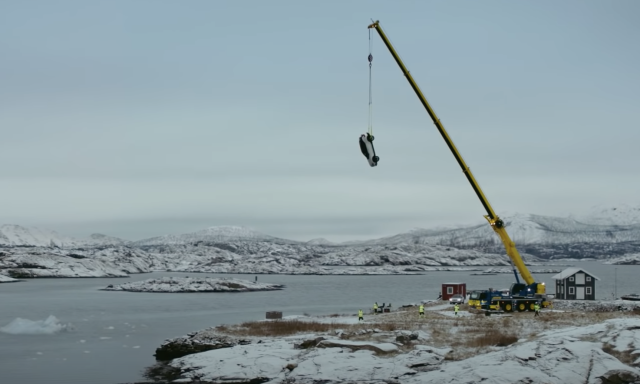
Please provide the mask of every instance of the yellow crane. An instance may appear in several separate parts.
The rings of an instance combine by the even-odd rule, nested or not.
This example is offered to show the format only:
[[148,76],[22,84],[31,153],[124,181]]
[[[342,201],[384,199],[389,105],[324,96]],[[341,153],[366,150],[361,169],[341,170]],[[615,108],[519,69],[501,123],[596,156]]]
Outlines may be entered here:
[[[367,27],[376,30],[398,65],[442,136],[472,187],[487,213],[484,217],[501,240],[512,263],[518,270],[527,285],[521,284],[517,275],[514,271],[517,282],[511,288],[511,298],[533,298],[542,299],[542,305],[546,307],[548,303],[545,296],[546,290],[544,283],[536,283],[515,246],[506,231],[504,223],[494,211],[468,166],[466,164],[438,117],[409,72],[380,26],[379,21],[375,21]],[[500,294],[496,293],[495,300],[488,300],[487,306],[498,307],[509,310],[512,308],[533,310],[534,300],[507,300],[497,299]]]

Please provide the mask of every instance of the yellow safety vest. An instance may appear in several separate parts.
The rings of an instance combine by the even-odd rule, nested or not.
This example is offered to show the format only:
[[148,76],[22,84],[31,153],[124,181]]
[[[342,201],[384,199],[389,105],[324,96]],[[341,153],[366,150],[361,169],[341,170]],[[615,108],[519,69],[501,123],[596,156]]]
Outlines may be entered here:
[[362,318],[363,314],[362,310],[359,310],[358,312],[360,318],[361,316]]

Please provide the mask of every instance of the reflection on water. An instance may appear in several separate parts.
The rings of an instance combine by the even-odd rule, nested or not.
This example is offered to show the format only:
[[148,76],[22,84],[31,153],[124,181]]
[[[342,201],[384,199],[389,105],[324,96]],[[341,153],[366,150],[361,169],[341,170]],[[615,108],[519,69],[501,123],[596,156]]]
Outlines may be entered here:
[[[428,272],[423,275],[361,276],[309,276],[259,275],[259,281],[287,285],[283,291],[232,293],[185,293],[181,294],[114,292],[100,291],[105,285],[163,276],[188,276],[190,273],[154,273],[114,279],[35,279],[20,283],[0,284],[0,327],[7,326],[18,318],[33,322],[49,320],[49,327],[57,327],[48,316],[54,316],[60,324],[70,324],[69,331],[46,334],[13,334],[0,332],[0,376],[3,382],[85,384],[83,383],[110,384],[142,380],[141,373],[144,368],[154,363],[153,352],[164,340],[216,325],[263,319],[267,311],[282,311],[284,315],[349,313],[354,315],[358,309],[368,310],[374,302],[391,304],[395,307],[437,297],[441,283],[466,282],[468,289],[492,288],[497,289],[509,287],[514,279],[512,273],[487,276],[472,276],[470,271]],[[579,262],[575,264],[601,279],[596,282],[597,299],[611,298],[615,290],[619,295],[640,292],[640,281],[637,277],[638,266],[613,266],[592,262]],[[533,274],[536,279],[547,284],[550,294],[554,288],[553,274]],[[228,275],[202,274],[213,277],[235,277],[252,281],[255,275]],[[549,267],[531,267],[535,270]]]

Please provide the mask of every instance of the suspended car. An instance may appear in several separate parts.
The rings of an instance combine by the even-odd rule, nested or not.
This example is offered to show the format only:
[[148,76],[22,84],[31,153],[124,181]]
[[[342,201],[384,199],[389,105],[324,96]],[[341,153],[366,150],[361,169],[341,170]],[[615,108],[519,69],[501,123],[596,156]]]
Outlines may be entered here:
[[373,167],[377,166],[378,160],[379,162],[379,157],[375,153],[373,144],[374,136],[369,133],[360,136],[359,143],[361,151],[365,157],[368,161],[370,166]]

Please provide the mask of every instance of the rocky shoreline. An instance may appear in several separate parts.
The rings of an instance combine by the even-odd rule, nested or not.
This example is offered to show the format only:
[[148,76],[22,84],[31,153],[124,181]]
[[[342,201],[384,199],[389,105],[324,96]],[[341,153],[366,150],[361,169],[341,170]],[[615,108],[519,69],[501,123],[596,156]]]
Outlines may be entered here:
[[[178,379],[182,382],[205,383],[298,383],[302,384],[333,383],[389,383],[406,384],[429,383],[456,383],[460,377],[468,377],[470,381],[494,384],[507,382],[560,383],[572,382],[571,377],[591,384],[640,382],[640,360],[632,356],[640,349],[640,304],[622,301],[579,303],[557,300],[553,310],[545,311],[536,319],[529,313],[516,313],[498,317],[477,316],[462,310],[459,318],[455,317],[449,305],[436,302],[426,304],[426,319],[417,319],[415,307],[402,307],[391,313],[365,316],[365,322],[359,323],[355,314],[314,317],[296,316],[278,320],[265,320],[239,325],[208,328],[166,341],[155,350],[157,365],[147,368],[146,377],[159,383]],[[291,333],[277,334],[290,327]]]

